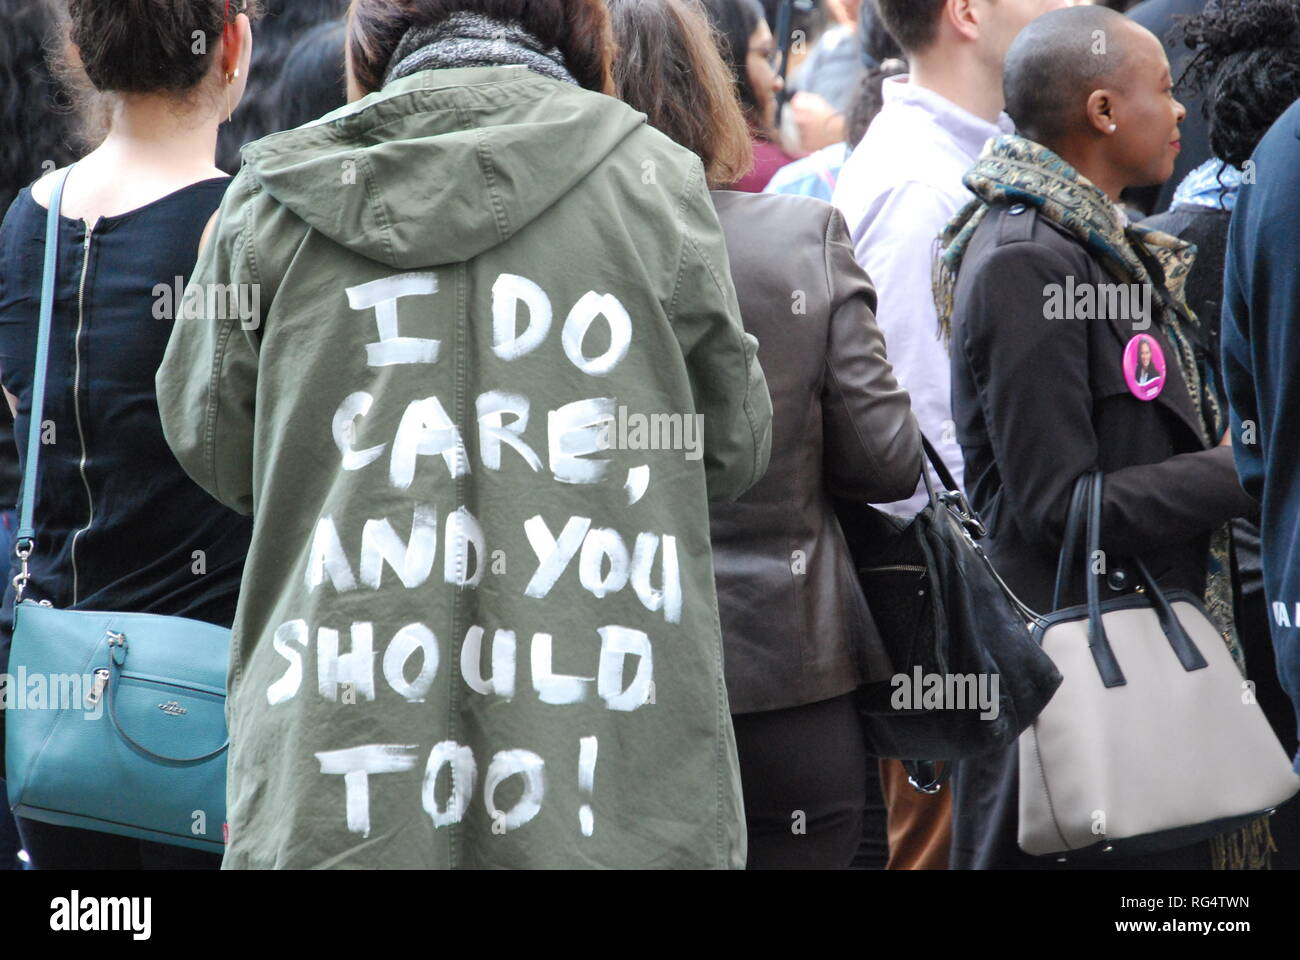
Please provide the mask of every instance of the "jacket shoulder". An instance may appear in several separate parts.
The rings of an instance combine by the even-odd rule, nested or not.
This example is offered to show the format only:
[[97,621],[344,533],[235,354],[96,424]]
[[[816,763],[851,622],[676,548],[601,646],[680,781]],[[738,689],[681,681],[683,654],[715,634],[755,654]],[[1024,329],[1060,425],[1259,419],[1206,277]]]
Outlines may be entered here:
[[[820,243],[826,236],[833,217],[842,217],[832,204],[813,197],[784,194],[752,193],[716,189],[712,194],[715,209],[728,237],[746,238],[750,245],[769,247],[775,251],[789,250],[799,244],[815,241]],[[753,238],[765,235],[761,232],[764,225],[772,228],[771,236],[781,236],[781,244],[753,244]]]
[[620,163],[633,162],[636,173],[643,174],[652,169],[656,179],[663,179],[666,172],[669,179],[685,181],[690,179],[697,167],[703,167],[699,157],[691,151],[677,143],[655,128],[644,122],[628,132],[611,155]]
[[1015,262],[1020,258],[1040,251],[1051,259],[1062,258],[1082,272],[1093,262],[1082,242],[1042,214],[1037,208],[1021,203],[999,203],[992,207],[972,239],[970,252],[976,260],[990,255],[999,260]]

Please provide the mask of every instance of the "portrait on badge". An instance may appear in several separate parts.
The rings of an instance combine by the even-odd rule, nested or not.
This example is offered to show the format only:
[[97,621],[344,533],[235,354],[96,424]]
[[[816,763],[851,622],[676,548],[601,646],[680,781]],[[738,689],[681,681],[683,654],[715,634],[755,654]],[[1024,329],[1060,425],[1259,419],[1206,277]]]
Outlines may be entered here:
[[1160,394],[1165,384],[1166,364],[1162,349],[1157,341],[1149,334],[1139,334],[1130,340],[1124,351],[1122,364],[1128,389],[1140,400],[1151,401]]

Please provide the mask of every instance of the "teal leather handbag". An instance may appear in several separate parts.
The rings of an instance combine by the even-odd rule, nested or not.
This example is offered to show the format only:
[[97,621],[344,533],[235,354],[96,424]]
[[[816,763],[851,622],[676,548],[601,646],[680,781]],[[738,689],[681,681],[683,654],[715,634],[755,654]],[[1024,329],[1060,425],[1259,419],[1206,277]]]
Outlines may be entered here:
[[11,690],[5,719],[6,775],[9,802],[16,815],[29,819],[222,853],[224,848],[226,750],[229,744],[225,721],[226,677],[231,633],[227,628],[186,618],[143,613],[64,610],[24,597],[29,577],[28,563],[36,542],[33,517],[57,261],[58,217],[67,170],[55,182],[48,213],[38,340],[16,549],[21,568],[15,584],[14,631],[10,655]]

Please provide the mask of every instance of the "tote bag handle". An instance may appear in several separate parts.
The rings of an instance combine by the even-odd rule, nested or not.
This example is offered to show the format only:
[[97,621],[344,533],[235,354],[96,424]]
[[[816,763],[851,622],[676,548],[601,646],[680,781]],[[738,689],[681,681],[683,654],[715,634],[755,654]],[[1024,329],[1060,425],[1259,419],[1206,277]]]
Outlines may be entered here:
[[[1084,558],[1089,648],[1105,687],[1123,686],[1126,681],[1109,641],[1102,616],[1100,590],[1103,574],[1091,570],[1092,558],[1100,554],[1100,534],[1104,475],[1100,470],[1080,475],[1074,487],[1061,553],[1059,557],[1053,604],[1054,610],[1060,610],[1068,578],[1068,570],[1076,551],[1081,526],[1086,526],[1086,554]],[[1152,606],[1163,631],[1184,669],[1190,671],[1206,667],[1207,663],[1179,620],[1171,604],[1139,556],[1131,558],[1138,572],[1141,587]]]

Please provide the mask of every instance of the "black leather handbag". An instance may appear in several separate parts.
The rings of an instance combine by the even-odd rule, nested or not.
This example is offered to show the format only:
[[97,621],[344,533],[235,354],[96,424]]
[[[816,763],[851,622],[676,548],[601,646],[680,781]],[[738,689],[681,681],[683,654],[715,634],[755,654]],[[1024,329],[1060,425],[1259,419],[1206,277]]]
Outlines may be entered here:
[[[977,543],[987,532],[928,440],[922,437],[924,451],[945,489],[936,492],[927,469],[922,471],[930,502],[911,520],[886,514],[866,504],[838,501],[836,508],[865,597],[892,666],[891,680],[863,684],[856,695],[870,754],[909,761],[949,761],[989,753],[1013,744],[1046,705],[1063,679],[1053,663],[1033,639],[1031,629],[1042,619],[1014,596]],[[908,763],[914,788],[935,793],[944,777],[936,776],[934,763]]]

